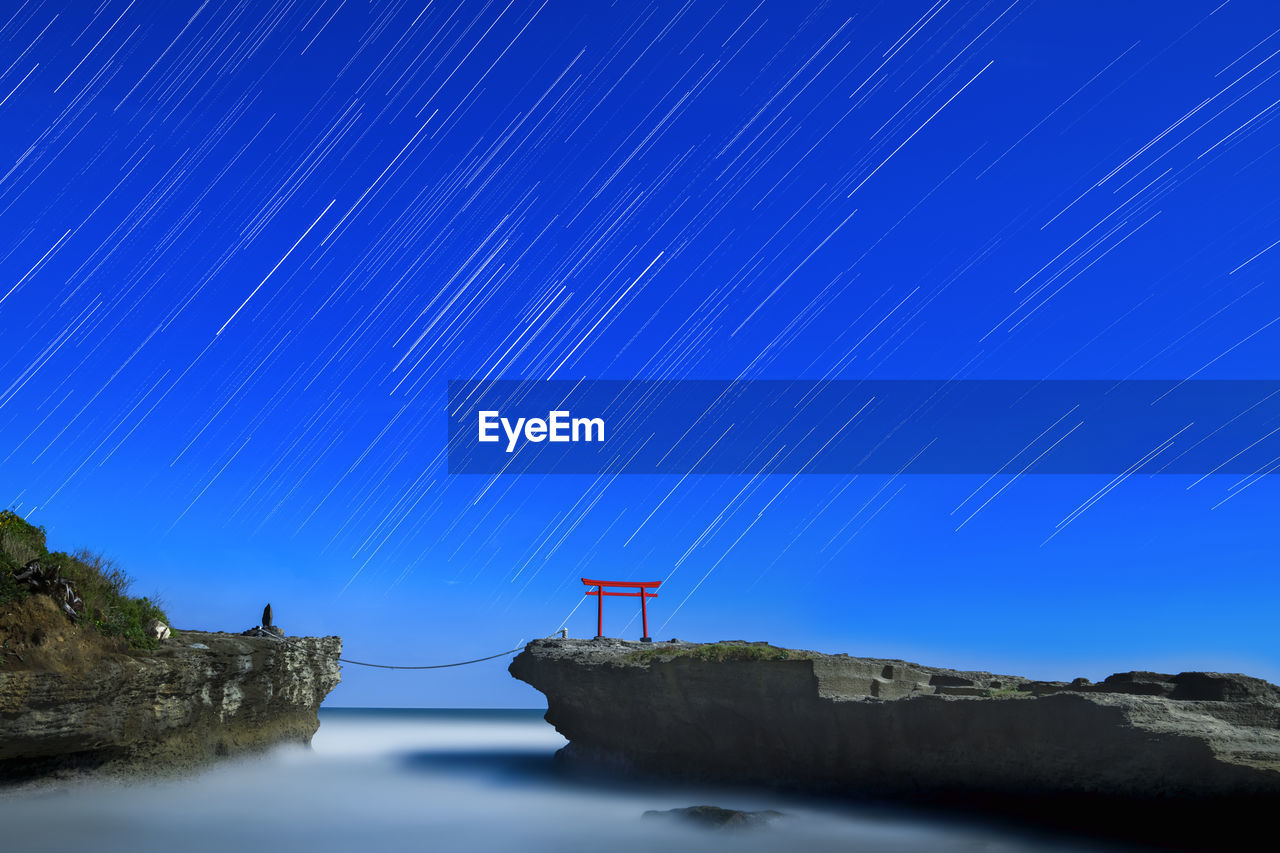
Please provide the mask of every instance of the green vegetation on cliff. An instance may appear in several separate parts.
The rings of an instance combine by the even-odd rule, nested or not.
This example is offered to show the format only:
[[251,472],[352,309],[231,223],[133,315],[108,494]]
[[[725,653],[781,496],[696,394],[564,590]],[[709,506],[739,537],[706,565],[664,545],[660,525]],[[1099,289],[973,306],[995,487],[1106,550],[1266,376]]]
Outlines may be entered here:
[[0,511],[0,611],[31,595],[24,584],[14,578],[32,560],[38,560],[47,577],[57,577],[69,581],[83,601],[76,623],[93,629],[103,636],[121,638],[134,648],[156,648],[157,642],[146,634],[146,626],[154,619],[168,624],[168,618],[159,605],[150,598],[128,596],[130,578],[114,561],[84,549],[70,553],[47,550],[45,529],[29,523],[12,510]]
[[810,656],[805,652],[773,646],[765,642],[719,642],[702,644],[691,644],[676,646],[660,645],[628,653],[626,658],[629,662],[646,663],[659,659],[665,660],[680,657],[712,662],[770,660],[804,660]]

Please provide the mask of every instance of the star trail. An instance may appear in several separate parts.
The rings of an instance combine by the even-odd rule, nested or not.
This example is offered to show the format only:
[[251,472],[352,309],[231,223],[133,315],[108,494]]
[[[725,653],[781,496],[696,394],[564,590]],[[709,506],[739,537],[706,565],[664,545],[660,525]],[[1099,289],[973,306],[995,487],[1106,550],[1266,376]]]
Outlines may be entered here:
[[[1274,680],[1280,647],[1240,613],[1244,600],[1277,602],[1274,464],[1247,475],[1029,476],[1019,460],[992,477],[901,475],[449,475],[446,460],[449,379],[1276,379],[1279,363],[1280,9],[1249,0],[1059,4],[1037,0],[811,3],[326,0],[103,0],[99,4],[13,0],[0,6],[0,497],[62,542],[101,546],[165,598],[176,622],[238,630],[242,601],[276,600],[288,630],[342,634],[370,658],[410,627],[453,638],[460,655],[566,627],[582,635],[579,575],[664,580],[650,621],[691,640],[741,636],[871,654],[912,652],[944,665],[1097,667],[1222,659]],[[1063,440],[1079,420],[1065,412],[1035,447]],[[423,687],[376,687],[351,679],[391,703]]]

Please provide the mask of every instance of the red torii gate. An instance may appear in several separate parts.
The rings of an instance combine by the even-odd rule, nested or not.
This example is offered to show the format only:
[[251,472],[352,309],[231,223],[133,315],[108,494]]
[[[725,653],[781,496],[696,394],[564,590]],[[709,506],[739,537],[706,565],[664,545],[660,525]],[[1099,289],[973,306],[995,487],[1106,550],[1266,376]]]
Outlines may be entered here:
[[[584,585],[596,588],[587,590],[584,594],[588,596],[598,596],[598,625],[597,638],[603,638],[603,600],[605,596],[640,597],[643,632],[642,642],[652,642],[648,634],[646,598],[657,597],[657,592],[649,592],[648,589],[655,589],[661,585],[661,581],[641,582],[627,581],[619,582],[595,580],[582,578]],[[605,591],[605,587],[620,587],[636,591]]]

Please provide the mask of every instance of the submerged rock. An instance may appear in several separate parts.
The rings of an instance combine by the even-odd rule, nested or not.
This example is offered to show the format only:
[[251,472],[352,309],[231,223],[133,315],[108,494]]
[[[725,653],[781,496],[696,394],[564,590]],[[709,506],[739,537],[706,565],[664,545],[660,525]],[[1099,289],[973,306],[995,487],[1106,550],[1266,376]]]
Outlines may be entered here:
[[671,820],[708,829],[724,830],[757,829],[766,827],[784,817],[784,813],[772,809],[756,811],[748,811],[728,809],[710,805],[695,806],[665,810],[648,810],[643,813],[642,818]]

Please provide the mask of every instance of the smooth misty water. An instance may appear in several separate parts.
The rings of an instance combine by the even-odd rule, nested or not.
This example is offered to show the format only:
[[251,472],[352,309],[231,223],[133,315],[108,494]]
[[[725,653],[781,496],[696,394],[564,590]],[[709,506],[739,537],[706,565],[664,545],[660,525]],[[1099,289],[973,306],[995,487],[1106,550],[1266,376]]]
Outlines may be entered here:
[[[0,795],[0,849],[7,851],[215,851],[233,853],[244,851],[555,851],[559,853],[675,853],[679,851],[1030,851],[1094,849],[1098,846],[1029,837],[978,824],[941,823],[918,816],[838,806],[765,793],[656,785],[617,785],[569,779],[553,771],[551,758],[564,741],[542,718],[542,711],[355,710],[325,709],[312,748],[282,748],[256,758],[226,762],[191,777],[127,784],[95,782]],[[774,808],[791,816],[782,823],[751,832],[712,831],[641,818],[643,812],[700,804],[749,809]]]

